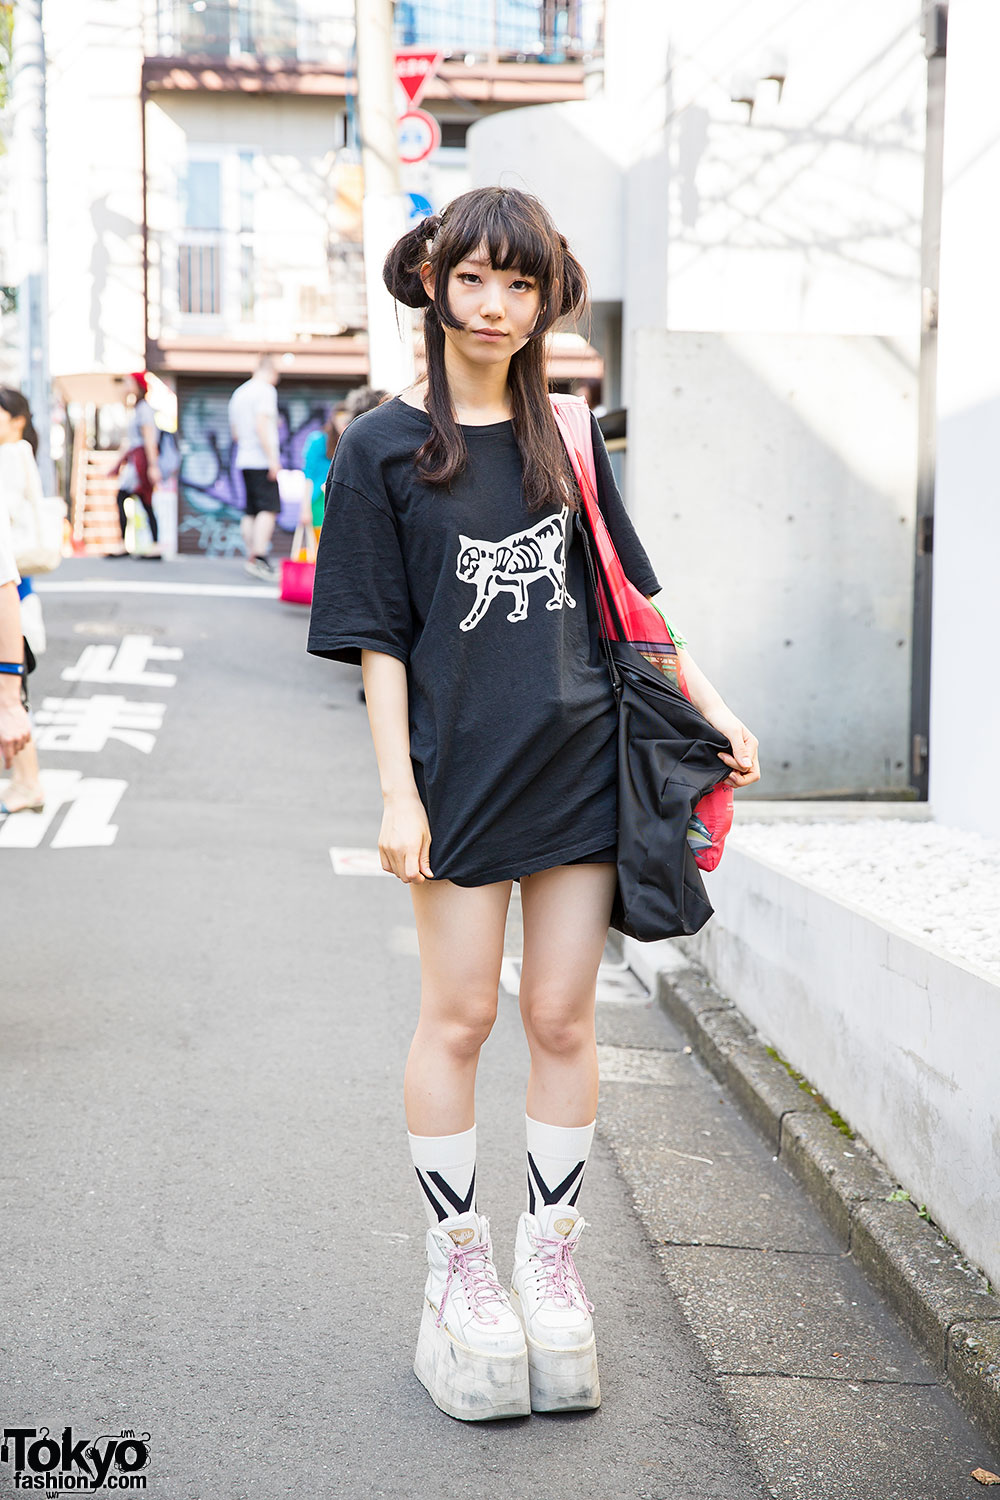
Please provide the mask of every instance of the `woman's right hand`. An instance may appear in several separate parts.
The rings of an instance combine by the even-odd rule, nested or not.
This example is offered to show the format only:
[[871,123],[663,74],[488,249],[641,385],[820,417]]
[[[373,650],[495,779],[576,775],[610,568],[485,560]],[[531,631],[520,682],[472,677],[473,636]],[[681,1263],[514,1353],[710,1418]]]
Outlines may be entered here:
[[378,843],[380,858],[383,869],[395,875],[405,883],[421,882],[434,877],[429,862],[431,835],[425,809],[419,795],[414,795],[386,798]]
[[[6,696],[0,700],[0,758],[5,769],[10,769],[14,758],[31,740],[31,725],[28,716],[19,699],[8,702]],[[17,683],[20,684],[20,678],[16,678]]]

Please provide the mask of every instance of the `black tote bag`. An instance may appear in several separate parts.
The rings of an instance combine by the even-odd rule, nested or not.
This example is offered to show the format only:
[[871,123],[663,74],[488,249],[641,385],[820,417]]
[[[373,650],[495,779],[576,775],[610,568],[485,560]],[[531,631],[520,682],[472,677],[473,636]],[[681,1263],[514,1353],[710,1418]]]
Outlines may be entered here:
[[[694,805],[731,772],[719,758],[719,751],[732,752],[728,739],[710,724],[679,689],[626,640],[610,640],[601,623],[601,636],[618,707],[618,801],[617,886],[610,926],[642,942],[697,933],[713,912],[686,836]],[[582,510],[574,516],[583,542],[596,617],[600,623],[593,544]]]

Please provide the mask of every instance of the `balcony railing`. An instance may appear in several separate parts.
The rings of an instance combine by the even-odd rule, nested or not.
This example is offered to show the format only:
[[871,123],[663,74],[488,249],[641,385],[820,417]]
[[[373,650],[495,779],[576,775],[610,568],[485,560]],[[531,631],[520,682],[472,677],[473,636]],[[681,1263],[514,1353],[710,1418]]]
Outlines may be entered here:
[[159,0],[155,33],[150,46],[161,57],[198,57],[220,62],[262,58],[284,62],[334,62],[346,68],[354,41],[353,0]]
[[[396,0],[394,38],[397,46],[423,46],[442,50],[447,59],[480,62],[577,62],[602,50],[605,0]],[[340,66],[350,67],[354,37],[353,0],[159,0],[152,46],[160,57],[203,57],[217,61],[263,58],[308,63],[336,61]]]
[[150,236],[150,336],[158,341],[197,335],[239,342],[285,342],[291,339],[335,335],[366,326],[363,260],[360,243],[333,241],[324,248],[321,237],[299,233],[242,233],[206,230],[182,230]]
[[576,62],[603,50],[604,0],[397,0],[395,7],[395,39],[397,46],[422,46],[440,48],[447,58],[502,61]]

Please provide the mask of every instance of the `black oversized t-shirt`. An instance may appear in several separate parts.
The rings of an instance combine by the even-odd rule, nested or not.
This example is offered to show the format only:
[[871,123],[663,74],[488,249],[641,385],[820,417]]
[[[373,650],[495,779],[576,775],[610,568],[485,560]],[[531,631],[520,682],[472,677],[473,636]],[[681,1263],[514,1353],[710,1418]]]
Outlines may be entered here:
[[[313,654],[356,664],[363,648],[389,653],[407,664],[411,761],[431,831],[430,864],[435,876],[471,886],[511,878],[578,859],[616,843],[616,709],[585,574],[583,548],[568,508],[525,509],[520,456],[510,422],[461,428],[468,448],[468,466],[449,488],[425,484],[414,471],[414,456],[431,429],[428,415],[396,398],[352,422],[338,444],[327,486],[327,502],[318,552],[308,649]],[[619,496],[596,420],[592,423],[600,505],[625,572],[643,594],[660,587]]]

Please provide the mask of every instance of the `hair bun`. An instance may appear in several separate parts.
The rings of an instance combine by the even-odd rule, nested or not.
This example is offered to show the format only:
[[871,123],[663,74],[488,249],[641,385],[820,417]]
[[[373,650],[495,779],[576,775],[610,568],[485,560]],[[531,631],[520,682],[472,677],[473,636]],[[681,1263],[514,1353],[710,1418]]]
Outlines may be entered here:
[[401,237],[388,253],[383,266],[383,280],[391,295],[400,302],[412,308],[424,308],[430,303],[419,274],[420,267],[427,258],[427,245],[440,226],[440,216],[434,215],[427,217]]

